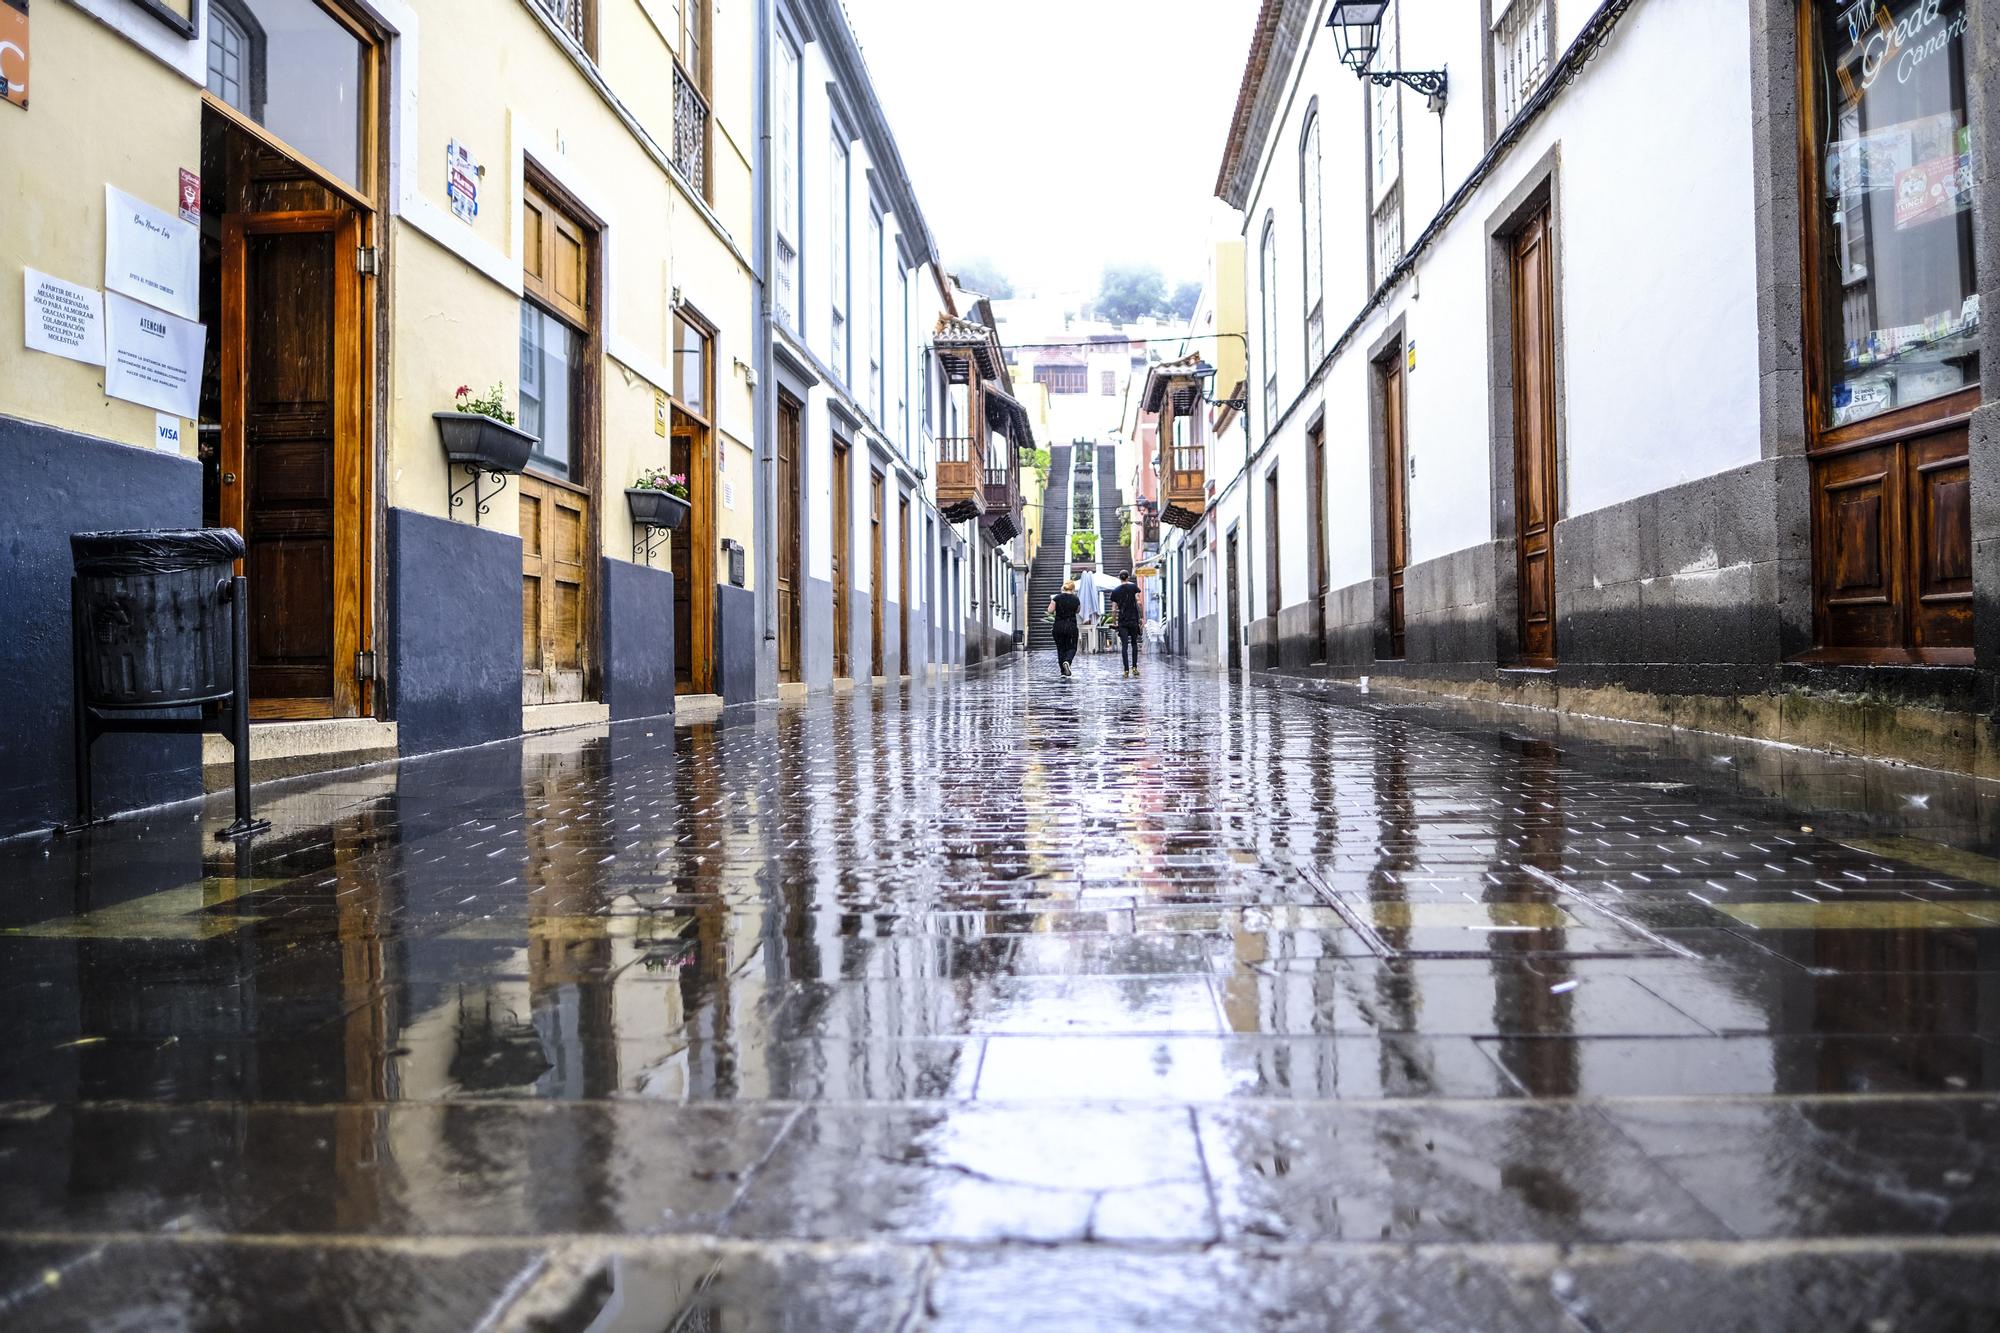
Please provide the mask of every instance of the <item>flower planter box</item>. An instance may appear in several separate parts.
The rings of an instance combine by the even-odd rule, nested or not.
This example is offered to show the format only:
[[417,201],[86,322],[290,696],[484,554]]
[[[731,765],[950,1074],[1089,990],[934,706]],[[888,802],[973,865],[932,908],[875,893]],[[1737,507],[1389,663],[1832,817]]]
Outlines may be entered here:
[[690,512],[690,502],[667,491],[653,489],[627,488],[625,491],[633,525],[675,530],[680,527]]
[[514,426],[484,415],[453,411],[441,411],[433,413],[449,463],[467,465],[489,473],[518,474],[524,470],[538,437]]

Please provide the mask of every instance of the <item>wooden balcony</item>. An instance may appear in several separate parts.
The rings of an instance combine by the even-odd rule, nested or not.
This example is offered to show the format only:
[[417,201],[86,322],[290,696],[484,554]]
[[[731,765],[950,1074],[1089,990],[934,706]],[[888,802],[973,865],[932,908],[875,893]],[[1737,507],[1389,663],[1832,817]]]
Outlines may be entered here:
[[1160,521],[1186,530],[1195,527],[1206,507],[1206,424],[1202,416],[1204,404],[1196,359],[1191,358],[1152,370],[1146,385],[1143,408],[1156,413],[1159,448],[1156,464],[1164,495]]
[[938,442],[937,504],[950,522],[961,522],[983,515],[987,510],[987,493],[985,483],[985,453],[983,434],[943,436]]

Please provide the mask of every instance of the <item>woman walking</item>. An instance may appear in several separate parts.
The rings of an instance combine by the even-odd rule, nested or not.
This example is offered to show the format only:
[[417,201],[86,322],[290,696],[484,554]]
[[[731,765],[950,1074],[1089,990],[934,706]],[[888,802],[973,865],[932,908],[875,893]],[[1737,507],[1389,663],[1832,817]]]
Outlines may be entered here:
[[1078,617],[1082,603],[1076,592],[1076,584],[1073,580],[1064,582],[1062,591],[1051,598],[1048,609],[1054,620],[1052,634],[1057,651],[1060,672],[1065,677],[1071,676],[1071,664],[1077,652],[1079,633]]

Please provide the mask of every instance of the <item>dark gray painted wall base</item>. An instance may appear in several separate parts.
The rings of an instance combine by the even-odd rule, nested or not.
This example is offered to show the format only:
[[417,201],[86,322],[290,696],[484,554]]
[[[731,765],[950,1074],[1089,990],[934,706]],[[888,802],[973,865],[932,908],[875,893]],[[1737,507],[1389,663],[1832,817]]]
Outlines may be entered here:
[[398,725],[398,747],[404,756],[478,744],[521,732],[521,542],[517,536],[393,507],[388,512],[390,654],[388,664],[389,708]]
[[[0,586],[6,589],[6,615],[0,618],[0,678],[8,682],[9,699],[0,710],[0,838],[36,830],[73,818],[73,714],[69,534],[76,531],[200,526],[202,510],[200,465],[191,460],[0,416],[0,473],[9,479],[8,531],[0,546]],[[201,795],[201,746],[199,737],[106,736],[92,750],[96,812],[113,813]]]
[[604,577],[604,693],[611,720],[672,714],[675,700],[673,573],[606,557],[602,562]]
[[[1566,688],[1618,688],[1647,694],[1732,696],[1788,689],[1840,691],[1924,707],[1976,708],[1983,674],[1968,668],[1834,668],[1786,663],[1811,636],[1809,571],[1780,553],[1809,548],[1809,533],[1781,526],[1807,519],[1776,504],[1784,488],[1806,486],[1800,459],[1768,459],[1564,520],[1556,528],[1557,665],[1550,680]],[[1384,660],[1386,581],[1371,579],[1334,590],[1328,597],[1327,666],[1330,672],[1453,681],[1509,679],[1519,630],[1513,543],[1491,541],[1410,566],[1405,571],[1405,656]],[[1284,668],[1298,667],[1296,642],[1310,636],[1308,607],[1286,607],[1274,637],[1268,619],[1253,625],[1253,666],[1269,668],[1274,642]]]
[[756,655],[758,644],[756,624],[756,600],[752,591],[727,584],[717,584],[715,607],[715,655],[712,687],[726,704],[749,702],[756,698]]
[[807,578],[803,600],[804,622],[801,628],[801,650],[804,682],[811,688],[824,688],[829,686],[834,677],[833,590],[830,581]]

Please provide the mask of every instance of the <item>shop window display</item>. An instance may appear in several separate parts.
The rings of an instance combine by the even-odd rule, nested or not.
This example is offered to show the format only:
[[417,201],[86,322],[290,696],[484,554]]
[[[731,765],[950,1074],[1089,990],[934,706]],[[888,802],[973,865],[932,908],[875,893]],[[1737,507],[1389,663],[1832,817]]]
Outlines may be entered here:
[[1815,8],[1819,320],[1823,394],[1822,427],[1837,428],[1941,397],[1978,383],[1979,302],[1973,253],[1974,144],[1967,114],[1967,0],[1916,0],[1901,6],[1862,0],[1849,5],[1820,4]]

